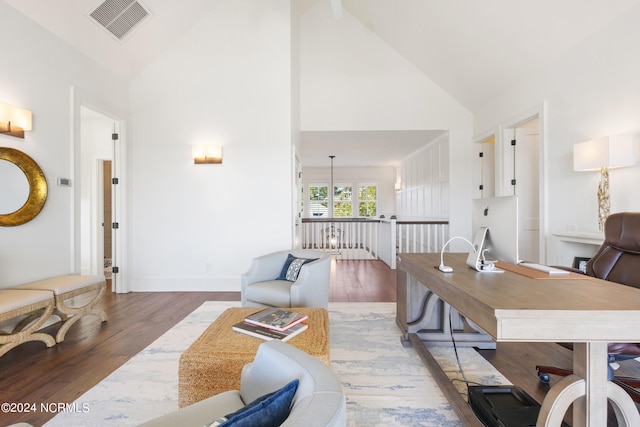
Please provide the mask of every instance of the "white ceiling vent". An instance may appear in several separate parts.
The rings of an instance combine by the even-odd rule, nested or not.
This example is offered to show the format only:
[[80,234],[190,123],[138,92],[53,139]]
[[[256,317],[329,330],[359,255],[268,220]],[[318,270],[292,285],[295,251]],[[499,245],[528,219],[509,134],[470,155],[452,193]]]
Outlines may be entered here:
[[98,6],[88,14],[99,26],[105,30],[118,41],[123,42],[126,38],[136,28],[148,17],[150,16],[150,12],[137,0],[106,0],[98,5]]

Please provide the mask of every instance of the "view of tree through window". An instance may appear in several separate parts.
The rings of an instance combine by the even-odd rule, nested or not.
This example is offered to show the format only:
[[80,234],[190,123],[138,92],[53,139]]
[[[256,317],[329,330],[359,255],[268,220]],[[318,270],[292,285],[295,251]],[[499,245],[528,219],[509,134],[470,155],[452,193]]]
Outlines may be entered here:
[[373,185],[358,185],[358,216],[367,217],[377,217],[377,186]]
[[311,185],[309,188],[309,212],[311,216],[318,217],[324,217],[328,216],[328,186],[324,185]]
[[336,185],[334,188],[334,217],[348,217],[353,216],[352,209],[352,186],[348,186]]
[[[357,194],[353,194],[353,190],[354,186],[350,184],[334,184],[333,205],[333,217],[377,217],[377,185],[373,184],[357,184]],[[330,217],[329,185],[324,184],[310,184],[308,196],[309,214],[312,217]]]

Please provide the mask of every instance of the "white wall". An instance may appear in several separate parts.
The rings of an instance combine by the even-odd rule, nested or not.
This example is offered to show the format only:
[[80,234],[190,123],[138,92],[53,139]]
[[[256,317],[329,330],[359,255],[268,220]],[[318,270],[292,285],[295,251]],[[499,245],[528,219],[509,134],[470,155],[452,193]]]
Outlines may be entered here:
[[471,160],[472,114],[404,58],[345,10],[342,19],[333,19],[328,2],[319,2],[301,18],[301,131],[357,130],[443,130],[449,132],[450,193],[457,196],[448,201],[452,235],[471,235],[470,207],[471,203],[470,181]]
[[74,179],[78,171],[74,170],[71,131],[71,111],[70,88],[74,86],[90,92],[124,112],[128,109],[128,88],[126,82],[98,66],[4,3],[0,1],[0,38],[8,41],[3,48],[3,58],[0,70],[0,100],[15,105],[31,110],[33,114],[33,131],[27,132],[24,140],[0,135],[0,146],[16,148],[31,156],[42,168],[48,183],[48,196],[44,208],[36,218],[24,225],[13,227],[0,227],[0,288],[6,287],[60,274],[79,273],[79,265],[75,264],[73,224],[74,218],[73,200],[74,188],[56,186],[56,179],[61,177]]
[[[239,275],[247,269],[253,256],[292,245],[292,143],[298,142],[297,103],[297,82],[300,75],[300,123],[306,123],[307,130],[358,130],[449,129],[453,146],[466,146],[471,137],[471,116],[467,111],[348,14],[340,22],[315,9],[300,22],[300,70],[296,67],[297,25],[287,8],[273,8],[273,3],[249,0],[226,0],[131,82],[123,82],[65,45],[0,1],[0,33],[8,40],[21,39],[21,45],[9,44],[7,54],[17,60],[0,71],[0,91],[3,100],[34,110],[34,129],[23,142],[0,136],[3,145],[19,147],[39,162],[49,180],[49,198],[42,213],[33,221],[17,228],[0,228],[0,287],[79,270],[82,258],[75,252],[77,216],[73,198],[77,188],[56,187],[57,176],[79,180],[82,172],[74,169],[70,87],[119,111],[130,111],[127,140],[128,230],[127,288],[133,290],[237,290]],[[192,165],[191,145],[202,141],[224,145],[224,164],[216,166]],[[353,58],[346,69],[315,69],[310,50],[340,65],[343,54]],[[327,19],[342,32],[358,32],[349,44],[334,36],[326,47],[322,38]],[[468,192],[468,167],[462,166],[452,185]],[[361,80],[364,74],[367,78],[351,88],[340,87],[346,80]],[[315,96],[327,87],[332,89],[327,100]],[[465,212],[455,220],[463,229],[467,220]],[[470,163],[466,153],[453,161]],[[351,100],[343,106],[344,96]]]
[[299,207],[301,203],[300,198],[301,190],[299,189],[300,181],[298,173],[301,168],[300,147],[301,143],[300,120],[300,60],[299,56],[300,52],[300,13],[298,9],[301,7],[301,2],[290,2],[291,56],[291,78],[290,82],[291,92],[291,143],[293,147],[292,158],[293,166],[291,170],[292,176],[291,185],[291,190],[292,200],[291,209],[293,221],[290,225],[292,230],[292,247],[299,248],[301,243],[301,233]]
[[449,190],[450,175],[449,170],[449,152],[448,135],[445,134],[403,160],[400,172],[402,188],[397,194],[397,213],[404,218],[413,217],[422,219],[426,218],[435,220],[449,218],[449,201],[451,196]]
[[[129,84],[96,65],[0,1],[0,34],[4,40],[21,40],[4,46],[3,56],[12,60],[0,69],[0,100],[33,110],[34,128],[23,141],[0,135],[0,145],[21,149],[40,164],[49,182],[49,197],[42,213],[27,225],[0,228],[0,288],[78,269],[74,259],[74,189],[54,185],[58,177],[75,178],[71,128],[70,86],[74,86],[120,111],[131,111],[128,143],[130,186],[130,265],[133,290],[237,289],[238,277],[248,266],[252,256],[292,245],[291,143],[298,140],[296,81],[300,77],[300,130],[305,131],[365,130],[442,130],[449,133],[449,178],[451,235],[470,236],[471,173],[472,137],[495,130],[496,126],[546,101],[546,155],[548,232],[597,228],[596,198],[597,174],[572,172],[572,144],[612,133],[640,133],[640,60],[637,56],[639,6],[551,64],[541,64],[540,72],[472,114],[346,11],[341,20],[332,18],[328,2],[320,2],[300,18],[300,70],[295,66],[296,24],[286,8],[273,8],[273,3],[254,0],[226,0]],[[640,177],[640,165],[611,172],[612,211],[640,210],[640,201],[632,190]],[[224,145],[224,164],[217,166],[192,165],[190,145],[201,141]]]
[[[130,168],[132,172],[132,264],[131,289],[135,291],[166,290],[239,290],[239,275],[249,268],[252,257],[272,251],[290,248],[292,243],[292,174],[291,45],[289,9],[274,8],[272,3],[247,0],[225,0],[187,34],[133,80],[131,85],[132,137]],[[223,165],[194,165],[191,156],[191,143],[214,143],[223,145]]]
[[[551,235],[557,231],[597,230],[597,212],[596,193],[599,176],[597,172],[574,172],[572,166],[572,144],[608,135],[628,133],[640,135],[640,60],[636,43],[640,38],[640,27],[636,24],[640,18],[640,5],[631,10],[562,57],[541,68],[540,72],[475,113],[475,134],[482,134],[494,128],[500,123],[543,102],[547,102],[545,167],[548,178],[546,185],[547,197],[546,204],[548,223],[548,264],[559,261],[555,239]],[[633,167],[611,171],[611,211],[640,211],[640,202],[635,188],[640,179],[640,164]]]

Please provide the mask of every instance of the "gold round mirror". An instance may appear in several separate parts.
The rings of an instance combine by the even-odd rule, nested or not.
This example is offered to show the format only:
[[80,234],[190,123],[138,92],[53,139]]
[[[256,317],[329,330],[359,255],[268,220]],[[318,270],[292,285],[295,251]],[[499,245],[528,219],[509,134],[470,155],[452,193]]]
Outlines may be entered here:
[[[17,210],[10,212],[0,212],[0,226],[15,226],[23,224],[33,219],[42,209],[45,203],[47,196],[47,183],[44,175],[41,169],[33,159],[21,151],[12,148],[4,147],[0,147],[0,161],[4,160],[16,166],[24,173],[24,178],[14,172],[11,167],[1,169],[6,173],[10,174],[11,179],[3,180],[4,185],[11,185],[11,182],[15,181],[18,188],[16,192],[21,193],[22,182],[25,177],[28,184],[28,194],[25,194],[26,198],[26,202],[20,207],[16,206]],[[21,200],[19,194],[16,200]]]

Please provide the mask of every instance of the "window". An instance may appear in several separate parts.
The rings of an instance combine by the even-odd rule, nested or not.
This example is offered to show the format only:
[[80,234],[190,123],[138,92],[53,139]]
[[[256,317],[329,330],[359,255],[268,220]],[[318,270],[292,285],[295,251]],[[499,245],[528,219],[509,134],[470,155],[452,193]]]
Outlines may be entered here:
[[328,217],[328,186],[325,184],[311,184],[309,188],[309,214],[313,217]]
[[[308,206],[308,216],[313,217],[377,217],[377,185],[369,183],[363,184],[342,183],[334,184],[333,193],[333,199],[329,198],[329,185],[325,183],[311,183],[308,187]],[[357,188],[357,194],[353,193],[354,188]]]
[[334,186],[334,196],[333,200],[334,214],[335,217],[349,217],[353,216],[352,207],[353,207],[352,200],[352,185],[341,185],[339,184]]
[[360,184],[358,187],[358,216],[365,217],[377,217],[377,186],[368,184]]

